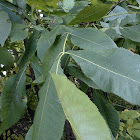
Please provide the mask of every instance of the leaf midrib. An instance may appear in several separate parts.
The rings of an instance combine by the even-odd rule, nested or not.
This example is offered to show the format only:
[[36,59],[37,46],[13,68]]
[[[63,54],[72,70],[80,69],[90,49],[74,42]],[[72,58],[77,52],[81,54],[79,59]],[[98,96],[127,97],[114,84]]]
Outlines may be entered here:
[[44,102],[43,107],[41,112],[43,112],[41,114],[39,126],[37,138],[39,140],[39,136],[41,127],[41,125],[43,118],[44,113],[45,105],[47,98],[50,85],[51,80],[51,76],[49,76],[48,85],[47,84],[47,89]]
[[[69,30],[71,30],[73,33],[74,30],[68,28],[64,26],[64,27],[68,32],[70,34],[73,36],[77,37],[81,39],[94,44],[99,46],[104,47],[104,46],[100,44],[87,39],[79,36],[68,31]],[[114,46],[114,47],[111,48],[118,48]],[[111,47],[113,45],[112,43]],[[98,31],[98,30],[97,29],[97,31]],[[67,33],[67,32],[66,31],[66,33]],[[114,45],[115,45],[115,44],[114,43]]]
[[99,65],[93,62],[91,62],[91,61],[81,57],[75,54],[67,52],[65,52],[65,54],[69,54],[79,58],[92,64],[105,70],[109,72],[124,78],[128,79],[132,81],[140,84],[140,82],[135,80],[123,75],[110,70]]

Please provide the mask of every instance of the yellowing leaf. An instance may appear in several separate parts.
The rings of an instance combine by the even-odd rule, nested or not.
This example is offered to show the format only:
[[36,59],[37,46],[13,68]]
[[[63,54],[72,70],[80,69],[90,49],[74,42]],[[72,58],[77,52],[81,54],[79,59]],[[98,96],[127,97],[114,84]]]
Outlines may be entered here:
[[72,127],[73,130],[78,140],[98,140],[96,139],[105,140],[111,140],[111,138],[109,130],[105,122],[105,121],[99,112],[97,108],[83,92],[76,88],[74,84],[68,80],[65,76],[63,76],[52,74],[52,78],[59,98],[62,105],[63,110]]

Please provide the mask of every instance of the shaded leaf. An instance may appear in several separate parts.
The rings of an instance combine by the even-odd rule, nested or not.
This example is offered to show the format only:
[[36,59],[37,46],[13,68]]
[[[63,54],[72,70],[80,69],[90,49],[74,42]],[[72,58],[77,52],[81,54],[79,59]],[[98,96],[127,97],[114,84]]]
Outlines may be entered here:
[[99,111],[102,115],[106,121],[111,130],[114,137],[116,137],[119,131],[119,125],[120,121],[118,113],[115,108],[104,99],[96,90],[93,94],[93,101],[97,107],[98,107]]
[[53,81],[55,85],[57,92],[63,108],[65,114],[70,123],[75,134],[78,140],[87,140],[96,139],[111,140],[111,138],[109,130],[104,120],[98,111],[97,107],[95,106],[83,92],[76,88],[74,84],[68,80],[65,76],[63,76],[52,74]]
[[10,35],[11,42],[20,41],[25,39],[28,35],[28,30],[26,25],[22,24],[13,24],[13,25]]
[[26,5],[26,4],[25,0],[17,0],[17,2],[18,6],[24,9]]
[[42,75],[42,67],[37,63],[35,63],[31,62],[31,66],[33,69],[35,76],[36,79],[40,76]]
[[6,1],[0,1],[0,10],[5,11],[7,14],[8,12],[8,14],[10,18],[10,20],[11,20],[16,23],[21,23],[21,18],[19,14],[20,11],[21,13],[21,11],[18,7],[11,3]]
[[25,108],[26,108],[26,99],[25,84],[26,78],[25,73],[26,67],[22,68],[17,74],[10,78],[5,82],[1,98],[1,119],[2,123],[0,125],[0,134],[2,134],[5,130],[9,128],[13,125],[19,120],[23,113]]
[[0,21],[0,45],[3,46],[5,42],[8,37],[11,30],[11,22],[7,20],[9,20],[9,17],[7,13],[3,11],[0,11],[0,18],[1,16]]
[[14,60],[11,54],[6,48],[0,47],[0,64],[2,64],[6,66],[10,66],[13,65],[14,61]]
[[39,31],[35,30],[34,31],[28,40],[25,45],[25,52],[21,60],[20,61],[19,65],[21,68],[25,66],[25,65],[31,58],[35,53],[36,51],[38,39],[40,34],[39,35]]
[[93,89],[98,89],[98,86],[89,78],[84,75],[84,73],[77,69],[73,67],[67,67],[67,72],[71,75],[75,77],[76,77],[82,81],[90,87],[95,88]]
[[51,46],[54,42],[56,38],[56,36],[58,33],[59,28],[56,28],[50,32],[48,30],[44,30],[42,33],[37,45],[37,54],[41,61],[43,62],[44,58],[44,56],[46,52]]

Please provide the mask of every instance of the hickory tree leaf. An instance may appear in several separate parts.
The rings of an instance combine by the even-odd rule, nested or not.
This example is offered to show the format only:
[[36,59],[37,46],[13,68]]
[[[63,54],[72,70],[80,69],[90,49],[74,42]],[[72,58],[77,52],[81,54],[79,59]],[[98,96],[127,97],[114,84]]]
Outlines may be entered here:
[[60,34],[56,39],[56,40],[52,46],[46,51],[45,57],[43,63],[43,74],[45,78],[48,74],[48,73],[56,59],[57,59],[65,46],[65,45],[68,35],[66,32],[61,38]]
[[72,36],[71,41],[74,45],[86,50],[93,50],[97,51],[104,50],[112,48],[117,48],[116,44],[115,44],[111,38],[104,33],[98,30],[94,29],[90,29],[76,28],[68,27],[64,27],[66,31],[67,32]]
[[95,105],[96,105],[99,110],[99,111],[102,115],[106,121],[108,125],[111,130],[112,133],[114,137],[116,137],[119,131],[119,128],[120,124],[119,126],[120,120],[119,115],[115,108],[110,104],[101,96],[99,92],[95,91],[93,94],[93,101]]
[[27,41],[25,45],[25,52],[23,56],[22,57],[22,58],[19,63],[20,68],[24,67],[25,65],[31,58],[35,53],[36,51],[38,39],[40,35],[39,31],[35,30],[34,31],[30,37]]
[[17,74],[10,78],[5,82],[4,87],[2,92],[1,101],[1,119],[2,123],[0,125],[0,134],[2,134],[5,130],[9,128],[17,122],[21,117],[26,107],[26,101],[27,103],[25,88],[26,77],[25,74],[26,66],[22,68]]
[[11,42],[14,42],[24,40],[28,35],[28,30],[26,25],[22,24],[13,24],[12,29],[10,35]]
[[[62,51],[63,47],[65,44],[65,40],[67,39],[67,35],[66,34],[61,37],[59,36],[56,41],[47,51],[45,55],[46,55],[44,61],[44,77],[46,78],[45,82],[43,86],[39,92],[39,97],[40,101],[39,101],[34,120],[33,128],[33,132],[32,139],[35,140],[40,140],[40,139],[44,140],[48,139],[55,140],[60,140],[61,136],[62,136],[65,119],[65,117],[59,100],[57,94],[53,81],[49,73],[50,70],[53,69],[52,71],[54,70],[53,65],[57,63],[54,62],[56,62],[58,54]],[[54,132],[55,134],[55,135],[53,134]]]
[[64,76],[53,74],[51,74],[56,90],[66,117],[69,121],[71,125],[77,139],[78,140],[85,140],[98,139],[98,138],[106,140],[111,140],[110,132],[109,131],[108,127],[105,122],[100,113],[99,113],[97,108],[89,99],[84,93],[75,87],[75,85]]
[[82,22],[93,22],[99,20],[105,15],[107,14],[107,11],[108,13],[110,9],[112,5],[113,4],[105,4],[101,3],[99,4],[95,4],[87,7],[82,10],[77,14],[76,18],[75,18],[68,24],[71,25],[78,24]]
[[[105,22],[110,21],[117,19],[121,20],[125,18],[128,14],[126,13],[128,13],[127,10],[122,7],[117,5],[109,14],[109,15],[106,16],[108,17],[104,17],[104,20]],[[113,16],[114,15],[116,16]]]
[[6,48],[2,47],[0,47],[0,64],[2,64],[6,66],[9,66],[13,65],[14,61],[14,60],[11,54]]
[[[128,124],[132,124],[132,119],[128,120],[126,126],[124,121],[125,115],[122,119],[124,127],[120,127],[120,131],[118,133],[119,121],[117,111],[109,104],[110,100],[114,104],[127,107],[131,109],[139,109],[140,101],[140,56],[140,44],[139,35],[140,15],[137,1],[131,0],[128,1],[108,0],[28,0],[0,0],[0,100],[0,134],[4,137],[13,139],[13,134],[9,134],[9,128],[12,133],[15,132],[18,137],[20,135],[18,130],[30,128],[27,135],[23,131],[23,137],[26,135],[26,140],[58,140],[71,139],[76,136],[77,140],[90,140],[95,139],[109,140],[120,139],[124,137],[124,130],[126,133],[126,139],[128,136],[134,139],[139,136],[139,118],[136,118],[132,127],[127,128]],[[106,95],[104,98],[97,93],[97,89]],[[132,113],[134,118],[140,115]],[[122,97],[125,101],[115,95]],[[26,124],[23,120],[27,120]],[[123,129],[125,127],[126,131]]]
[[139,39],[140,33],[140,24],[139,24],[135,26],[125,27],[121,27],[120,30],[121,33],[124,37],[136,42],[140,42],[140,37]]
[[34,126],[31,126],[26,135],[25,140],[32,140],[33,127]]
[[42,67],[37,63],[31,62],[31,67],[33,68],[36,80],[39,76],[43,75],[42,74]]
[[[44,84],[41,89],[39,93],[40,97],[39,95],[40,100],[38,104],[38,106],[36,110],[35,119],[34,117],[33,131],[32,140],[44,140],[48,139],[55,140],[60,140],[61,136],[62,136],[64,124],[65,122],[65,118],[60,102],[58,98],[54,84],[50,76],[48,75]],[[54,134],[55,132],[55,136]]]
[[66,68],[66,71],[71,75],[75,77],[76,77],[82,81],[90,87],[94,88],[95,89],[99,89],[99,87],[89,78],[84,75],[84,73],[77,69],[73,67],[70,67],[70,66]]
[[25,0],[17,0],[17,5],[18,3],[19,7],[24,8],[26,7],[26,3]]
[[21,11],[22,10],[13,4],[7,1],[0,1],[0,10],[4,11],[8,14],[11,21],[15,23],[21,23],[21,18],[19,14],[17,13]]
[[[140,105],[140,91],[139,93],[140,87],[140,80],[139,76],[140,68],[139,55],[134,54],[133,52],[120,48],[113,48],[115,49],[106,50],[98,52],[94,52],[86,50],[76,51],[70,51],[65,54],[70,54],[72,57],[81,68],[85,75],[94,81],[97,86],[104,91],[107,92],[113,93],[121,97],[127,101],[137,105]],[[135,62],[135,63],[132,62],[136,61]]]
[[69,10],[70,10],[74,7],[75,1],[76,0],[70,0],[72,1],[67,0],[63,0],[63,8],[65,12],[69,12]]
[[49,32],[48,30],[44,30],[41,34],[41,36],[38,41],[37,46],[37,54],[41,61],[43,62],[44,58],[44,56],[46,52],[52,45],[55,41],[57,34],[59,34],[59,27],[56,27],[56,28]]
[[11,23],[9,19],[9,17],[7,13],[3,11],[0,11],[0,18],[1,16],[0,21],[0,45],[3,46],[5,42],[8,37],[11,30]]

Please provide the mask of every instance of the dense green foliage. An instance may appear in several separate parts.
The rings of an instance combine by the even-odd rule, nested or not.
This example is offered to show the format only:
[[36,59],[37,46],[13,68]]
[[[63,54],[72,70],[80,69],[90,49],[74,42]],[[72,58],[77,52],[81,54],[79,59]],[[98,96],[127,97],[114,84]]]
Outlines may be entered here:
[[[0,134],[4,139],[47,140],[68,140],[72,139],[83,140],[107,140],[140,139],[140,112],[138,111],[140,104],[140,25],[140,4],[139,0],[121,0],[66,0],[0,0],[0,94]],[[22,135],[15,133],[21,124],[25,131]],[[123,110],[127,108],[133,110]]]

